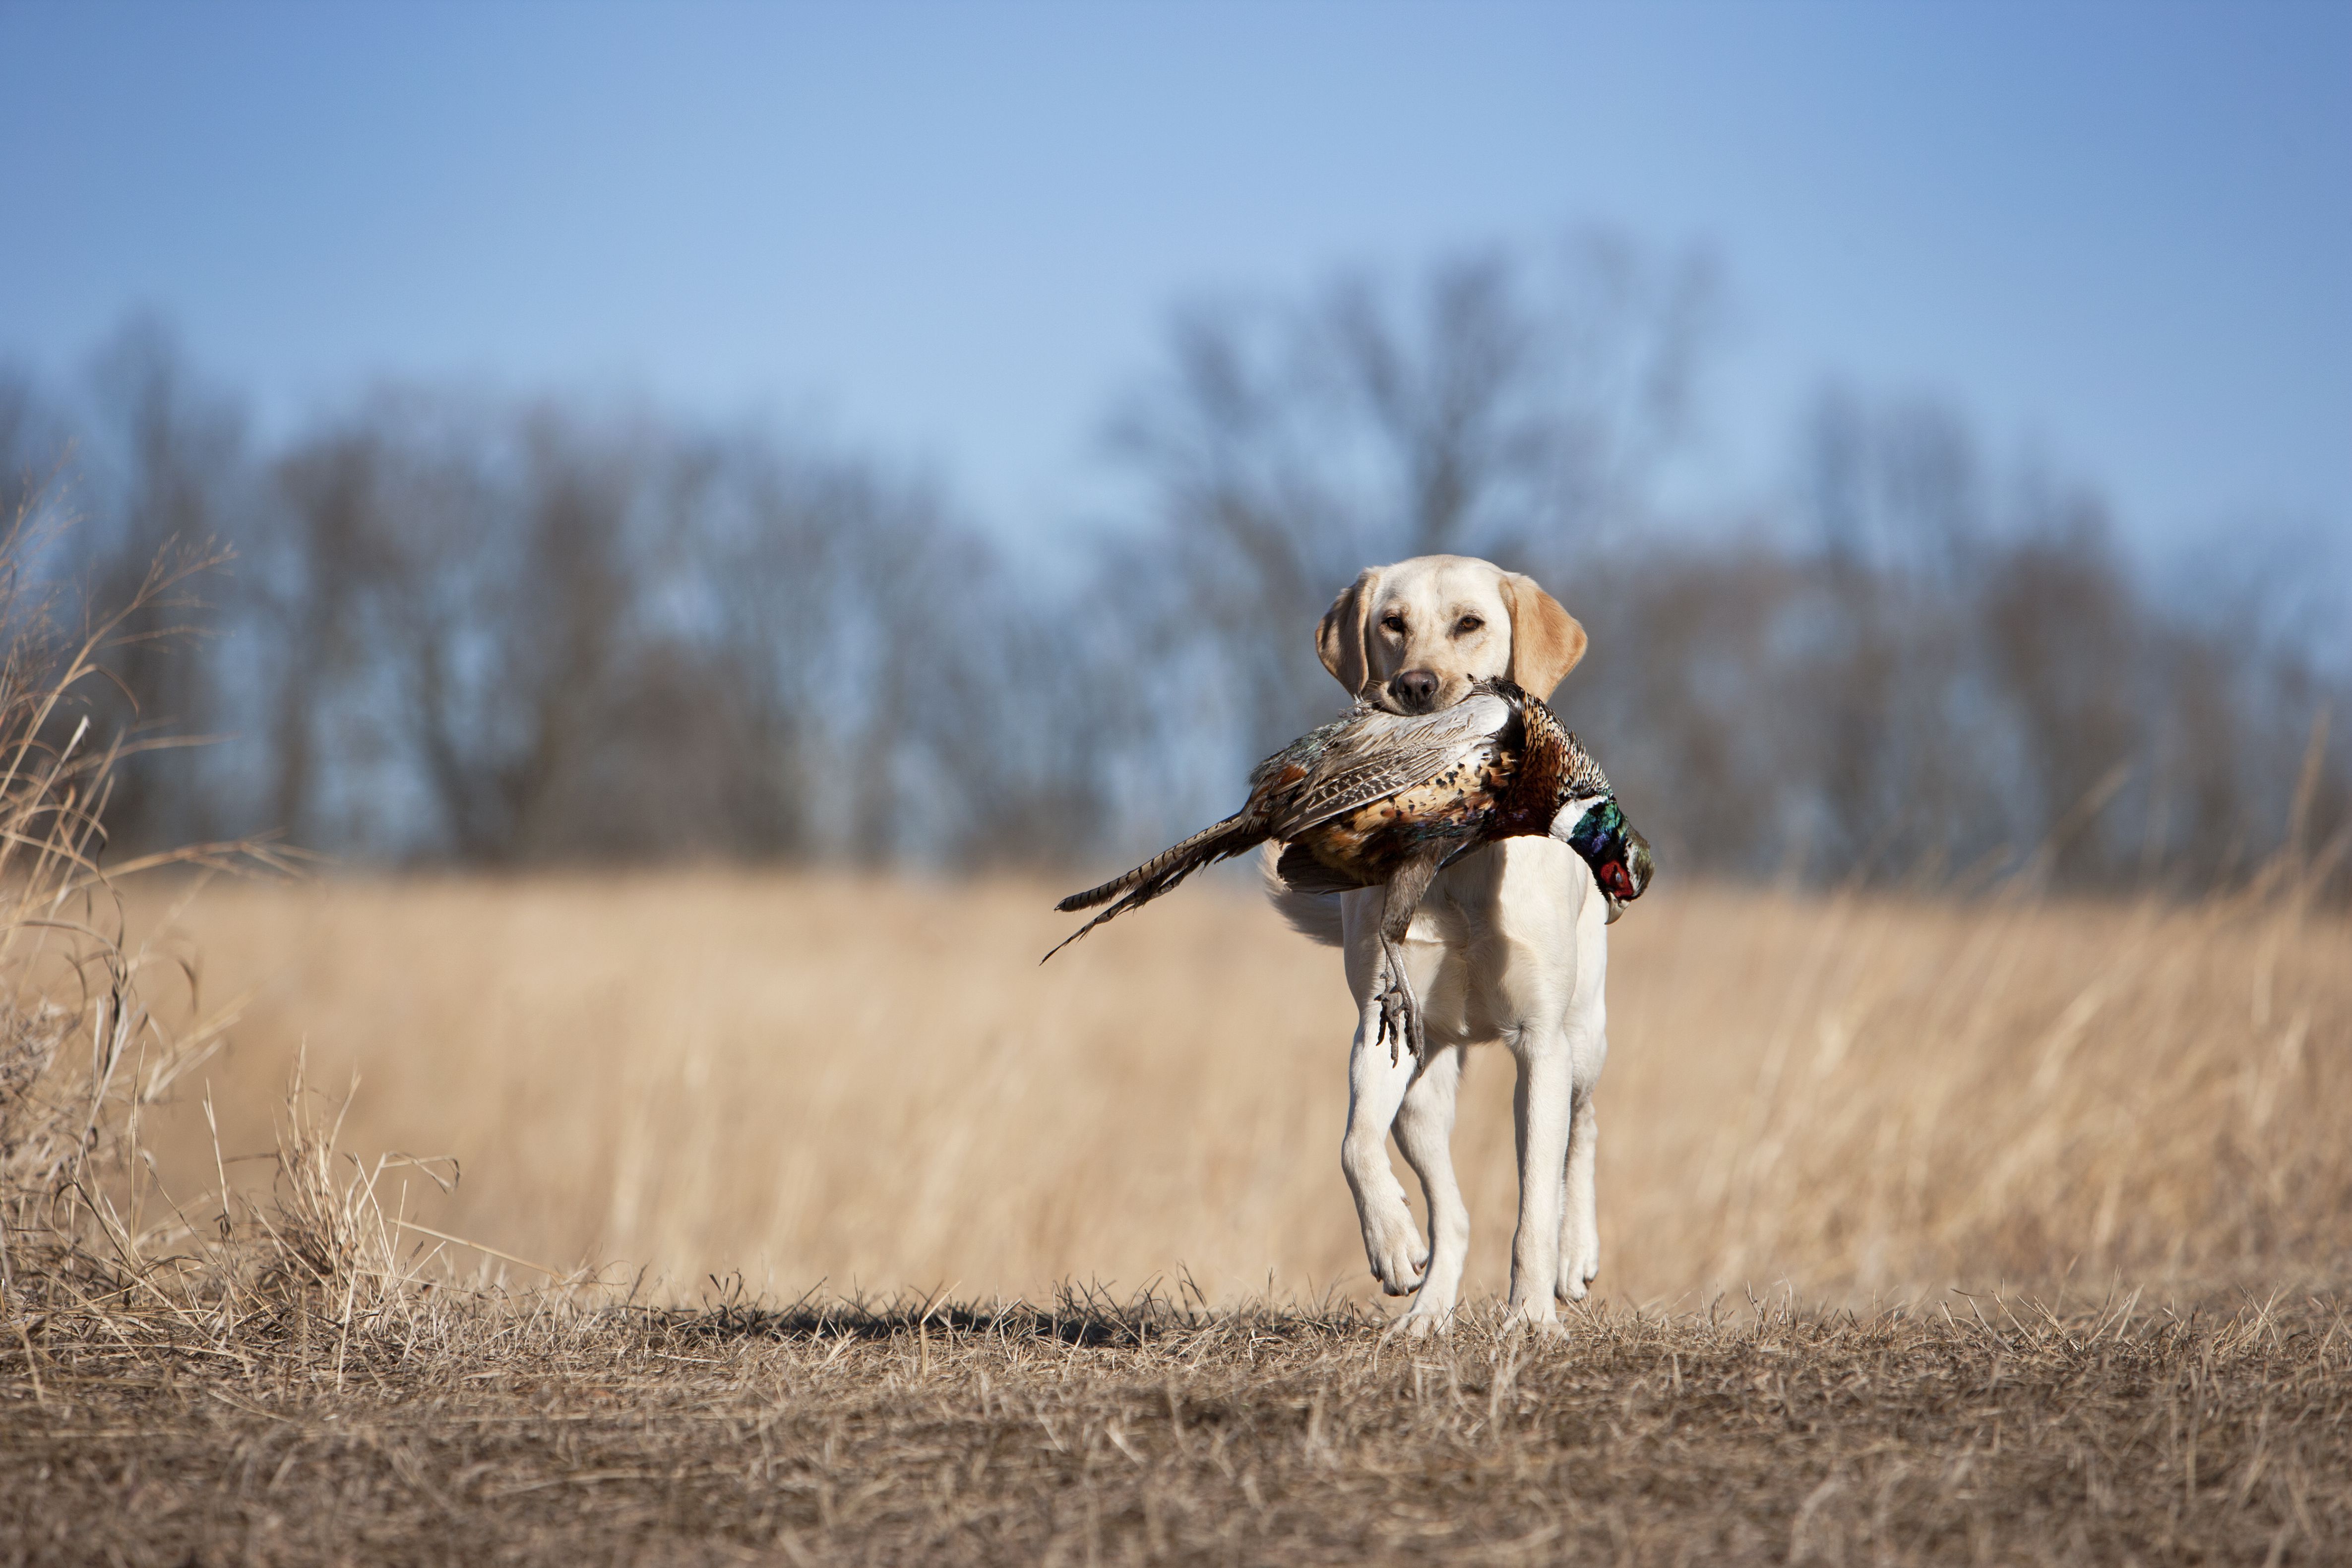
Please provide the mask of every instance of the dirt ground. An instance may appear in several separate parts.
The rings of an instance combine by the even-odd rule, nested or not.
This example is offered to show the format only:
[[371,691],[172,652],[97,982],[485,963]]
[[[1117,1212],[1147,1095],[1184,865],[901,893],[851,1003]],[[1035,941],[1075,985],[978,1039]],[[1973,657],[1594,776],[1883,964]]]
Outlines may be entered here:
[[2184,1318],[2125,1301],[2057,1319],[2011,1301],[1868,1318],[1739,1306],[1682,1320],[1578,1314],[1558,1343],[1500,1337],[1481,1319],[1440,1343],[1386,1343],[1360,1312],[1202,1311],[1066,1298],[1056,1307],[557,1312],[444,1302],[345,1338],[326,1315],[209,1350],[191,1325],[156,1329],[144,1343],[37,1323],[0,1371],[0,1561],[9,1563],[2315,1563],[2346,1561],[2352,1528],[2352,1328],[2340,1303],[2309,1301]]

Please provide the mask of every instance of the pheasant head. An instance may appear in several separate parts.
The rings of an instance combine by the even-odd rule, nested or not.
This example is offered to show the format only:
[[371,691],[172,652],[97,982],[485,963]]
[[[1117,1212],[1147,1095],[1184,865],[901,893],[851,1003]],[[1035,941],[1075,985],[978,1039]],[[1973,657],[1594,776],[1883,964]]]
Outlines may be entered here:
[[1551,835],[1568,843],[1588,862],[1609,904],[1608,919],[1612,923],[1627,904],[1645,892],[1654,873],[1654,859],[1646,839],[1627,822],[1613,795],[1603,795],[1596,800],[1588,797],[1566,800],[1555,818]]

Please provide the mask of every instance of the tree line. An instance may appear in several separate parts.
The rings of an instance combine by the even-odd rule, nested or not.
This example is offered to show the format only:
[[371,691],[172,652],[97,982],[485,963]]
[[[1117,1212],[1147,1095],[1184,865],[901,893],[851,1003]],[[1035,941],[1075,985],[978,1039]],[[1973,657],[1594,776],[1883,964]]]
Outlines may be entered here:
[[1402,279],[1345,275],[1294,296],[1205,302],[1173,318],[1160,354],[1106,417],[1106,450],[1132,480],[1133,511],[1049,560],[978,528],[940,487],[876,455],[761,426],[727,427],[649,407],[412,385],[375,388],[268,440],[153,321],[124,327],[70,386],[0,369],[0,517],[23,517],[46,577],[94,603],[122,602],[163,556],[203,567],[129,628],[96,722],[151,746],[125,768],[110,817],[120,846],[269,831],[352,860],[499,865],[714,859],[974,866],[1110,857],[1228,810],[1245,764],[1336,708],[1310,631],[1361,565],[1438,549],[1480,554],[1538,576],[1587,625],[1593,652],[1558,694],[1669,867],[1728,874],[1943,883],[2028,870],[2060,885],[2208,887],[2242,878],[2291,842],[2314,854],[2352,828],[2352,677],[2331,664],[2295,581],[2216,562],[2189,596],[2151,589],[2092,489],[1990,464],[1966,421],[1938,404],[1825,392],[1790,449],[1790,482],[1736,519],[1691,519],[1672,500],[1674,462],[1692,446],[1719,305],[1710,266],[1587,235],[1551,254],[1455,258]]

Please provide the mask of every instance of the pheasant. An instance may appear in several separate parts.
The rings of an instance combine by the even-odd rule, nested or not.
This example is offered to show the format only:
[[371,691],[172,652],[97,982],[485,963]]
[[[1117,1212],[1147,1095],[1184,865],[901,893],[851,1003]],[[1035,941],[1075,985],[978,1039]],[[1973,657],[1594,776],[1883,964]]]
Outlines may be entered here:
[[1609,904],[1609,920],[1645,889],[1654,869],[1647,841],[1626,822],[1601,768],[1541,701],[1507,680],[1480,681],[1461,703],[1433,714],[1401,716],[1364,703],[1297,740],[1253,769],[1249,800],[1240,811],[1097,887],[1062,899],[1058,910],[1108,906],[1045,956],[1047,959],[1101,924],[1166,894],[1193,872],[1274,840],[1285,845],[1276,872],[1289,884],[1312,893],[1387,884],[1380,936],[1383,967],[1380,1027],[1395,1060],[1399,1040],[1425,1060],[1427,1043],[1399,947],[1433,877],[1451,860],[1482,844],[1510,836],[1553,836],[1570,844],[1589,863]]

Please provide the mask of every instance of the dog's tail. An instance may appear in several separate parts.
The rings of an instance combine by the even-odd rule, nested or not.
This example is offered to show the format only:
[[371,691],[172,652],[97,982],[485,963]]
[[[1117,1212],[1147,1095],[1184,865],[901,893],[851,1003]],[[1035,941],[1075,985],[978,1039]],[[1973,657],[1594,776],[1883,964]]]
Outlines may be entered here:
[[1268,843],[1261,852],[1259,867],[1264,892],[1282,917],[1298,933],[1319,944],[1337,946],[1343,943],[1341,907],[1336,892],[1310,890],[1284,874],[1285,850],[1279,844]]
[[1055,907],[1067,913],[1117,900],[1045,956],[1044,962],[1106,921],[1160,896],[1202,867],[1244,853],[1266,840],[1264,820],[1245,810],[1196,833],[1129,871],[1100,885],[1062,899]]

